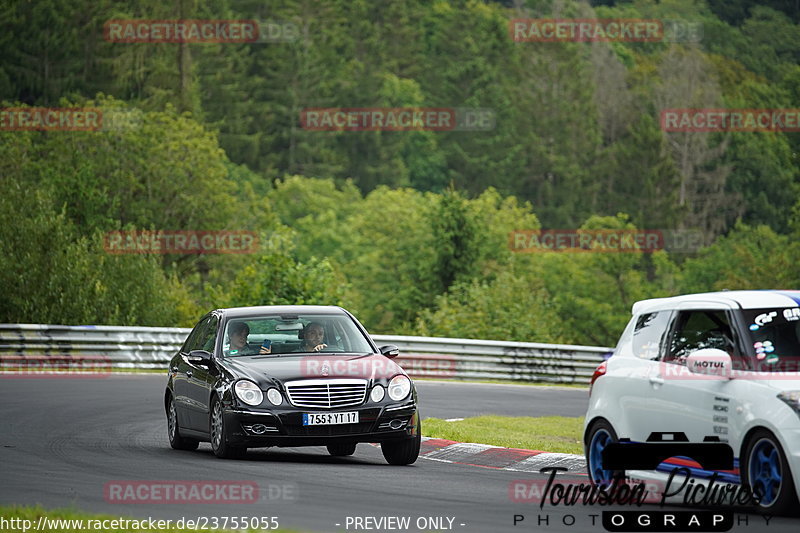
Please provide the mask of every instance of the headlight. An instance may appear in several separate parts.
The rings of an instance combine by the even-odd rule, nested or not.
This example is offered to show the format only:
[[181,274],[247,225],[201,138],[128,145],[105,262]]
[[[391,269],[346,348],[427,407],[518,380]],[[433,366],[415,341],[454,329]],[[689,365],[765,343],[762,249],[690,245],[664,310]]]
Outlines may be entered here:
[[372,390],[370,396],[371,401],[375,402],[375,403],[379,402],[383,399],[385,395],[385,391],[383,386],[379,385],[375,385]]
[[280,405],[282,402],[282,397],[279,391],[274,388],[270,388],[267,392],[267,397],[270,402],[271,403],[276,406]]
[[800,391],[785,391],[778,394],[777,397],[783,401],[788,405],[800,416]]
[[236,395],[240,400],[249,405],[253,406],[261,404],[263,400],[263,394],[259,387],[254,382],[246,380],[240,380],[235,383],[234,390]]
[[390,382],[388,388],[388,394],[391,399],[397,401],[403,399],[409,394],[411,387],[411,383],[408,377],[404,375],[396,375]]

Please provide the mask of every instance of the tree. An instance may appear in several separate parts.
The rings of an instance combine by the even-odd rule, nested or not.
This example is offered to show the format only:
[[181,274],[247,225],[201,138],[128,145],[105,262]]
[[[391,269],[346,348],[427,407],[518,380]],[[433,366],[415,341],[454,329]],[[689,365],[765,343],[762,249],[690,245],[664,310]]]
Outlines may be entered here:
[[437,254],[433,275],[440,286],[439,292],[446,292],[457,280],[473,277],[477,271],[479,257],[478,234],[479,229],[468,208],[467,201],[462,195],[451,186],[439,196],[437,204],[431,218],[431,224],[435,249]]
[[[698,228],[706,234],[710,240],[723,231],[729,221],[741,214],[740,202],[725,189],[731,166],[721,163],[729,142],[727,138],[718,139],[712,134],[701,132],[667,132],[668,146],[679,175],[678,205],[684,209],[685,217],[682,228]],[[659,77],[661,81],[654,89],[654,103],[657,111],[679,108],[720,108],[722,97],[712,66],[697,48],[680,48],[672,46],[664,55],[659,64]]]
[[[632,304],[638,300],[671,294],[675,289],[678,271],[663,251],[651,253],[602,251],[592,252],[548,252],[519,255],[518,260],[528,265],[528,269],[543,280],[544,286],[552,297],[552,304],[560,321],[559,329],[565,342],[571,343],[609,346],[613,344],[629,319]],[[592,216],[581,226],[580,230],[620,230],[631,231],[636,229],[627,215],[619,214],[613,217]],[[648,281],[647,268],[651,268],[656,272],[655,281]]]
[[188,326],[201,314],[184,286],[174,277],[164,273],[157,258],[144,255],[110,255],[103,250],[101,232],[83,237],[64,211],[57,208],[53,196],[46,190],[33,188],[6,176],[0,182],[0,283],[4,296],[0,301],[0,322],[9,323],[92,324],[151,326]]
[[294,253],[303,262],[315,258],[335,257],[338,262],[348,262],[352,257],[341,254],[342,248],[353,235],[346,222],[348,218],[363,208],[363,198],[359,190],[350,179],[338,184],[332,179],[316,179],[299,176],[288,176],[275,182],[274,187],[268,196],[278,218],[281,223],[295,230],[297,237]]
[[505,270],[489,283],[473,279],[458,283],[447,293],[436,298],[434,308],[422,310],[417,319],[414,333],[419,335],[463,338],[509,340],[527,342],[542,342],[557,343],[568,337],[563,332],[564,323],[558,318],[558,311],[542,279],[525,270],[517,268]]
[[687,260],[684,266],[683,280],[681,286],[682,292],[699,292],[711,290],[780,289],[792,289],[800,285],[800,276],[796,267],[800,258],[800,249],[797,242],[784,235],[779,235],[767,225],[751,226],[738,222],[728,235],[721,237],[711,246],[703,250],[697,258]]
[[337,275],[334,268],[327,258],[319,259],[313,258],[306,262],[300,262],[293,255],[292,232],[277,232],[269,238],[269,245],[257,255],[253,261],[238,272],[235,278],[229,284],[214,287],[210,292],[216,307],[228,307],[270,305],[341,305],[343,282]]

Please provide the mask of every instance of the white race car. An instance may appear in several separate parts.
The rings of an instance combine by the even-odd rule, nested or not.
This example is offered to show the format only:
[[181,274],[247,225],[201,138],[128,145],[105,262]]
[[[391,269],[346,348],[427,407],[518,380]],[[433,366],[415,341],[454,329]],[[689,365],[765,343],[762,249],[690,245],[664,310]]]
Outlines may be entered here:
[[[739,485],[756,495],[760,511],[779,514],[796,511],[800,497],[800,312],[800,291],[728,291],[646,300],[634,303],[631,318],[612,356],[598,367],[593,376],[584,434],[585,449],[590,478],[598,485],[607,485],[626,476],[624,469],[603,468],[603,450],[610,444],[626,438],[641,449],[651,435],[675,434],[697,445],[730,444],[734,457],[732,468],[721,470],[706,468],[695,457],[657,458],[657,471],[668,472],[680,465],[690,472],[690,478],[715,480]],[[622,442],[612,448],[634,451],[639,449]],[[657,455],[660,444],[651,448]]]

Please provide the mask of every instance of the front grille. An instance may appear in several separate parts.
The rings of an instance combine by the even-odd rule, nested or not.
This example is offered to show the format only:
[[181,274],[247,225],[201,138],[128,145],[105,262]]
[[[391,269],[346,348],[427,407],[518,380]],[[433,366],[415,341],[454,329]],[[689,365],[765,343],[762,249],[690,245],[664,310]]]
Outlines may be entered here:
[[320,408],[339,408],[359,405],[365,401],[367,389],[367,381],[360,379],[332,379],[328,380],[306,380],[294,381],[285,383],[287,394],[290,402],[297,407]]
[[289,436],[337,436],[367,433],[372,429],[373,422],[355,424],[337,425],[307,426],[287,426],[286,431]]

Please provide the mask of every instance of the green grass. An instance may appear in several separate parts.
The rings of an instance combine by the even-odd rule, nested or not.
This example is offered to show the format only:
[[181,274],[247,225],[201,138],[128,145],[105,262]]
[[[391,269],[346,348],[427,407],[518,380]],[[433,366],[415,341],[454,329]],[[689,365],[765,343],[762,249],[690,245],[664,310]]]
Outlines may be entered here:
[[[198,531],[197,529],[171,527],[167,528],[151,529],[145,527],[140,529],[105,527],[99,528],[95,527],[89,528],[90,520],[142,520],[141,517],[133,517],[115,516],[89,513],[73,509],[64,509],[46,510],[38,506],[22,506],[14,505],[8,506],[2,505],[0,509],[0,518],[4,519],[7,523],[0,522],[0,533],[23,533],[24,525],[20,522],[11,522],[11,519],[29,520],[26,533],[37,533],[35,528],[41,515],[50,520],[83,520],[84,526],[83,530],[65,525],[61,528],[54,527],[52,523],[45,533],[55,533],[78,532],[85,533],[89,531],[108,533],[128,533],[138,531],[151,531],[155,533],[172,533]],[[245,517],[249,518],[268,514],[255,509]],[[301,533],[297,530],[278,529],[269,529],[278,533]],[[261,529],[238,530],[238,531],[261,532]],[[205,529],[204,532],[210,533],[222,530]],[[216,515],[209,508],[208,517]],[[226,513],[215,513],[219,516],[224,516]],[[177,520],[173,519],[171,523],[174,525]],[[196,517],[186,516],[188,520]],[[227,513],[231,515],[243,513]]]
[[505,447],[538,450],[561,453],[583,454],[582,437],[584,418],[555,416],[541,417],[512,417],[492,415],[465,418],[461,421],[448,422],[435,418],[427,418],[421,423],[424,436],[464,442],[479,443]]

